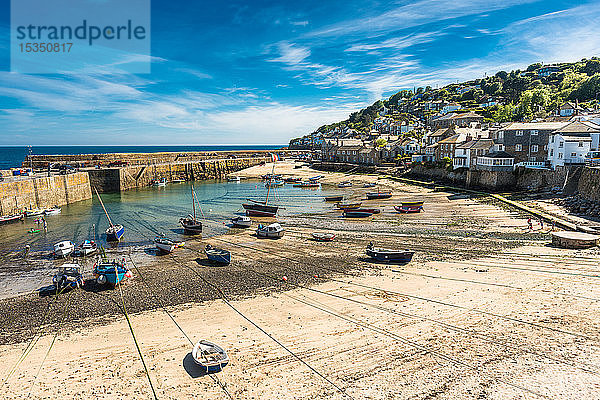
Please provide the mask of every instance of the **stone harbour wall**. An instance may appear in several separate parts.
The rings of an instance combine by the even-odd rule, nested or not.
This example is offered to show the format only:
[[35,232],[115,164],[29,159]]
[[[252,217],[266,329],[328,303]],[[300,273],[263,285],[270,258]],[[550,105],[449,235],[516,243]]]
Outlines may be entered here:
[[28,208],[50,208],[54,206],[61,206],[75,202],[92,198],[91,194],[89,178],[88,174],[84,172],[79,172],[66,175],[56,175],[48,177],[34,177],[12,181],[8,181],[0,182],[0,215],[10,215],[19,213]]
[[122,191],[149,186],[155,180],[165,179],[169,181],[180,179],[186,181],[217,179],[223,179],[228,175],[264,162],[270,162],[270,157],[252,157],[250,158],[218,159],[210,160],[178,162],[149,165],[138,165],[114,168],[91,169],[87,170],[90,175],[90,184],[99,191],[105,193]]
[[600,168],[585,168],[582,173],[578,183],[577,189],[579,193],[582,198],[588,201],[597,203],[600,207]]

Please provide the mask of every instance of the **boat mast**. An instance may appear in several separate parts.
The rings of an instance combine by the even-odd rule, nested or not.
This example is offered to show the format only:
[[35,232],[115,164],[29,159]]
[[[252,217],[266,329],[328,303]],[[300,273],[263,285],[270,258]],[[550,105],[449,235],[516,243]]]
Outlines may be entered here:
[[[271,185],[268,181],[267,183],[267,189],[268,189],[266,198],[265,202],[265,206],[267,205],[270,191]],[[275,164],[276,162],[274,156],[273,159],[273,166],[271,176],[271,180],[274,180],[274,172]]]
[[195,221],[196,219],[196,215],[195,198],[195,191],[193,189],[193,184],[191,187],[192,196],[193,210],[193,217]]
[[94,186],[94,190],[106,215],[109,223],[112,228],[114,228],[114,226],[106,209],[98,192],[96,188]]

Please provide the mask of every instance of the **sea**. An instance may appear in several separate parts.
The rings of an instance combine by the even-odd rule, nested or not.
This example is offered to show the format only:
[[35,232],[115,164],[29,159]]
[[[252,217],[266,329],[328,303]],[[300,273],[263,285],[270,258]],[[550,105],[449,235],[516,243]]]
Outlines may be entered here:
[[[146,187],[118,193],[99,194],[112,221],[125,227],[125,235],[117,247],[142,249],[145,253],[154,255],[153,238],[158,235],[164,235],[177,240],[189,240],[179,223],[179,219],[192,213],[192,187],[196,194],[197,202],[197,216],[203,220],[203,231],[200,239],[236,231],[231,225],[230,218],[245,214],[241,204],[249,199],[264,200],[268,191],[261,180],[243,180],[239,182],[229,182],[222,180],[172,183],[164,187]],[[95,195],[92,199],[64,205],[60,214],[45,216],[48,230],[44,232],[37,218],[26,218],[22,221],[0,226],[0,299],[33,290],[49,283],[58,262],[52,260],[51,253],[55,243],[68,239],[76,244],[86,240],[93,240],[107,249],[114,247],[113,243],[106,243],[105,229],[110,225],[98,199]],[[324,196],[338,194],[335,189],[321,188],[308,189],[286,185],[270,191],[269,204],[280,206],[279,217],[284,217],[321,213],[332,206],[324,201]],[[22,253],[27,245],[42,256],[24,264],[4,261],[6,255]],[[85,261],[78,261],[85,271],[89,271],[95,258]],[[255,231],[256,223],[249,231]]]
[[39,146],[7,147],[0,147],[0,170],[5,169],[20,167],[28,154],[39,155],[65,154],[69,155],[82,154],[128,153],[146,153],[169,152],[206,151],[225,151],[248,150],[276,150],[281,148],[285,145],[180,145],[178,146]]

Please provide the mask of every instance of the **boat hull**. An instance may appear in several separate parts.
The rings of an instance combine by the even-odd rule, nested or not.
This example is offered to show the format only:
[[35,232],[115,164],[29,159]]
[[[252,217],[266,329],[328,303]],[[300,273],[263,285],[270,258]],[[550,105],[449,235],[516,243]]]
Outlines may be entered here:
[[24,218],[23,214],[19,214],[19,215],[6,216],[0,217],[0,225],[5,224],[11,223],[19,221],[22,221]]
[[120,283],[129,278],[131,274],[130,271],[123,265],[114,263],[112,264],[106,264],[94,267],[94,274],[99,284],[107,284],[112,286],[116,286],[117,282]]
[[242,205],[246,211],[247,216],[268,217],[274,217],[278,210],[278,206],[271,206],[259,204],[250,204],[244,203]]
[[394,263],[407,263],[411,261],[414,254],[414,252],[410,251],[397,251],[382,249],[367,249],[366,254],[370,257],[376,260],[381,262]]
[[251,227],[252,223],[252,220],[249,219],[245,220],[236,218],[232,218],[231,221],[234,227],[243,228],[247,228]]
[[[192,353],[192,357],[197,365],[203,372],[208,374],[221,372],[224,367],[228,365],[229,359],[227,353],[219,346],[213,343],[207,341],[201,340],[194,347]],[[210,359],[201,354],[203,348],[211,348],[213,354],[217,354],[219,357]]]
[[179,220],[184,230],[184,234],[189,235],[197,235],[202,233],[202,223],[199,221],[194,221],[188,218],[183,218]]
[[360,211],[348,210],[349,211],[344,211],[343,216],[347,218],[364,218],[369,217],[373,215],[373,213],[364,211]]
[[395,210],[401,213],[418,213],[422,211],[424,207],[420,206],[394,206]]
[[330,202],[338,202],[343,200],[343,196],[326,196],[325,199],[325,201]]
[[231,253],[225,250],[213,248],[208,248],[210,249],[205,249],[205,253],[209,261],[218,265],[229,265],[231,261]]
[[367,200],[384,199],[391,198],[392,196],[391,192],[375,192],[371,193],[368,193],[366,194]]
[[122,225],[114,225],[113,227],[109,227],[106,231],[106,240],[109,241],[115,242],[120,240],[124,234],[124,226]]
[[321,242],[329,242],[333,241],[336,235],[335,234],[319,233],[313,233],[312,236],[314,240]]

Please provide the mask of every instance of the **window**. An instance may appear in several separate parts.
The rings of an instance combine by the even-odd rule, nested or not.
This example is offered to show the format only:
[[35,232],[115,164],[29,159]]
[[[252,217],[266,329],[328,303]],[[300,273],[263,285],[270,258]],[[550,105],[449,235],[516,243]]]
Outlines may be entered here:
[[564,147],[564,143],[565,142],[561,141],[559,143],[559,148],[563,148]]
[[520,144],[516,144],[515,147],[515,151],[522,151],[522,145]]
[[538,130],[531,130],[530,133],[532,135],[538,135],[539,131],[538,133]]
[[571,153],[571,157],[576,157],[577,155],[577,153],[573,152]]
[[516,136],[523,136],[523,130],[517,130],[516,132]]
[[553,157],[554,153],[554,149],[551,149],[550,152],[550,157]]
[[583,147],[584,146],[584,142],[580,141],[579,140],[578,147]]
[[538,152],[539,148],[538,145],[532,145],[531,148],[531,152]]
[[563,154],[564,153],[560,152],[558,154],[558,159],[563,159]]

